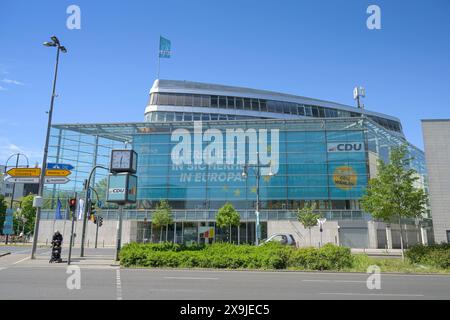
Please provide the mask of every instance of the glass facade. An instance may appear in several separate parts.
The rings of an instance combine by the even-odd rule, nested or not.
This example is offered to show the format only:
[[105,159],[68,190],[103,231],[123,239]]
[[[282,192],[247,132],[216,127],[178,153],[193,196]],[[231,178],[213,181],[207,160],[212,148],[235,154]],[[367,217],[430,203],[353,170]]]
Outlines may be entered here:
[[[310,117],[321,118],[333,118],[362,117],[361,113],[320,106],[301,104],[283,101],[277,101],[262,99],[224,96],[175,93],[152,93],[150,97],[149,105],[161,105],[191,107],[205,107],[213,109],[233,109],[284,114]],[[399,122],[372,115],[368,115],[369,118],[386,129],[397,132],[402,132],[402,128]],[[150,116],[146,115],[147,121],[154,121],[155,114]],[[163,120],[159,117],[157,121],[184,121],[177,119]]]
[[[254,220],[254,211],[257,191],[255,174],[250,171],[245,179],[242,174],[243,163],[224,164],[177,164],[173,162],[172,153],[179,140],[173,140],[173,133],[182,128],[192,136],[191,147],[194,140],[194,122],[163,122],[157,123],[144,122],[140,123],[56,125],[52,127],[48,161],[72,164],[75,168],[70,176],[70,183],[62,185],[46,185],[44,196],[45,200],[44,219],[53,217],[57,198],[64,202],[76,192],[83,197],[83,183],[93,165],[98,164],[108,167],[111,149],[131,147],[138,153],[138,203],[126,207],[124,219],[149,220],[156,203],[162,199],[167,199],[173,208],[175,221],[214,221],[217,210],[226,202],[231,202],[240,212],[243,220]],[[359,203],[371,174],[370,158],[387,160],[390,148],[406,142],[368,118],[355,118],[276,120],[208,121],[202,123],[202,134],[213,128],[223,135],[223,146],[227,145],[227,130],[255,130],[259,139],[267,129],[268,153],[276,153],[278,166],[274,175],[263,175],[260,181],[261,217],[263,221],[272,220],[295,219],[295,210],[308,202],[315,202],[319,210],[330,220],[369,219],[361,210]],[[414,159],[411,165],[418,171],[422,183],[426,186],[426,175],[423,152],[409,144],[409,150]],[[100,199],[105,203],[107,170],[98,169],[93,183]],[[241,144],[245,153],[245,164],[255,155],[255,149],[250,139]],[[114,205],[105,204],[103,213],[106,219],[115,219],[116,213]],[[272,144],[272,130],[279,130],[277,150]],[[204,139],[201,146],[204,150],[211,143]],[[232,147],[239,151],[239,140]],[[226,159],[226,151],[223,147],[222,159]],[[171,235],[179,231],[172,230]]]

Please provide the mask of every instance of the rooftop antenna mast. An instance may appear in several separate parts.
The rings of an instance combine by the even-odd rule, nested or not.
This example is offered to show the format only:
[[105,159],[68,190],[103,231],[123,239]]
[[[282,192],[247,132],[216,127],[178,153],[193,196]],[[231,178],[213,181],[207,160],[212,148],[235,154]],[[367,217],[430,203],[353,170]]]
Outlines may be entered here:
[[357,102],[357,108],[360,109],[364,109],[364,105],[362,101],[361,102],[361,98],[364,98],[366,94],[365,93],[365,88],[361,86],[356,86],[353,91],[353,97]]

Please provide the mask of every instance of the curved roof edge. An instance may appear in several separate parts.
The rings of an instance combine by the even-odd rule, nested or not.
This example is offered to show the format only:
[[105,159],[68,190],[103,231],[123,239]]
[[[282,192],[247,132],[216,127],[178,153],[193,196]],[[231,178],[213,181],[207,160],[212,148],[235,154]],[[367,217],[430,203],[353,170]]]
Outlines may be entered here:
[[250,88],[197,82],[182,80],[176,80],[156,79],[149,93],[163,92],[174,93],[207,94],[214,95],[235,96],[242,97],[255,98],[296,103],[305,104],[311,104],[327,108],[333,108],[353,112],[359,112],[366,115],[376,116],[396,121],[401,123],[400,119],[396,117],[364,109],[359,109],[351,106],[329,101],[283,93],[265,90],[254,89]]

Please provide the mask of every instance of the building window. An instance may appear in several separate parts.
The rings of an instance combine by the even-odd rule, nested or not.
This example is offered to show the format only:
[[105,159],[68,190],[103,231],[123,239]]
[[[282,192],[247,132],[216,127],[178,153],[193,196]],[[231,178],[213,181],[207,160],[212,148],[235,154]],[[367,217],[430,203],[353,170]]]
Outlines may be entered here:
[[224,108],[225,110],[226,106],[226,97],[221,96],[220,98],[219,96],[219,108]]
[[312,107],[310,106],[305,106],[305,115],[309,117],[312,117]]
[[319,117],[324,118],[325,118],[325,112],[323,107],[318,107],[319,113]]
[[171,105],[176,105],[176,96],[172,94],[169,94],[168,97],[168,103],[166,104]]
[[269,111],[267,109],[267,105],[265,100],[260,100],[260,108],[261,112],[265,112]]
[[246,98],[244,98],[244,109],[247,110],[251,110],[251,104],[250,99]]
[[235,98],[233,97],[227,97],[227,108],[230,109],[235,109]]
[[184,95],[182,94],[177,94],[176,96],[175,94],[176,101],[175,105],[178,106],[184,106]]
[[193,98],[193,106],[196,107],[201,107],[201,96],[197,95],[194,95]]
[[158,102],[157,100],[158,105],[167,105],[168,103],[168,94],[163,93],[159,93],[158,96]]
[[317,107],[316,106],[312,106],[312,113],[313,117],[319,117],[319,112]]
[[252,110],[255,111],[259,111],[259,103],[258,99],[253,99],[251,100]]
[[184,105],[187,106],[192,106],[193,104],[193,96],[189,94],[188,94],[184,96]]
[[216,96],[211,96],[211,107],[217,108],[218,106],[218,97]]
[[211,97],[209,96],[201,96],[201,106],[204,107],[210,107],[211,103]]
[[305,114],[304,106],[302,105],[297,105],[298,116],[299,115],[300,115],[304,116]]
[[174,120],[174,114],[172,113],[167,113],[166,116],[166,121],[169,122]]
[[235,105],[236,109],[243,109],[243,99],[239,97],[236,97],[235,101]]
[[188,113],[184,114],[184,121],[192,121],[192,114]]
[[267,104],[268,112],[276,112],[276,105],[274,101],[267,101]]
[[152,95],[151,93],[151,100],[150,104],[153,105],[157,104],[157,94],[153,93]]

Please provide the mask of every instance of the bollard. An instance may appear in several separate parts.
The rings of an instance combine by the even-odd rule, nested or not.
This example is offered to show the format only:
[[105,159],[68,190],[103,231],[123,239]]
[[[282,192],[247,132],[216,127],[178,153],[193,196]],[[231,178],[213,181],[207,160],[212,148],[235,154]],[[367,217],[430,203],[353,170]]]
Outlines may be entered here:
[[46,246],[48,246],[48,239],[46,239]]

